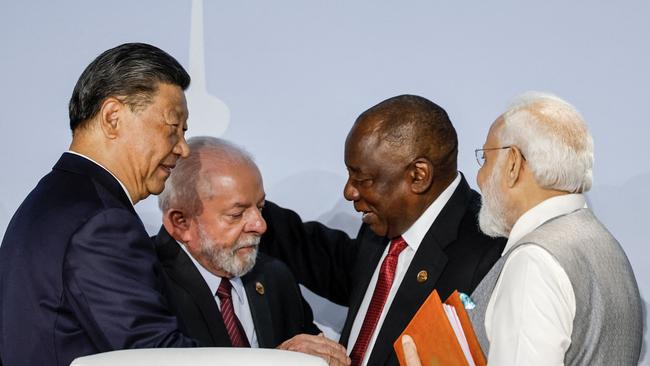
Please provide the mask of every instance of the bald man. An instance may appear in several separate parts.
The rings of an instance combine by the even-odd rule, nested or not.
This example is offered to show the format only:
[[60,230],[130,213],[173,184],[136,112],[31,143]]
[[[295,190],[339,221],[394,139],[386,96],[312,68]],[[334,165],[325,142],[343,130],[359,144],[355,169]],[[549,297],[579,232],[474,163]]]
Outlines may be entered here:
[[362,113],[351,128],[345,144],[345,161],[349,176],[344,188],[344,195],[362,215],[363,224],[356,239],[351,241],[344,233],[329,229],[317,223],[302,223],[296,214],[269,204],[265,212],[269,228],[263,239],[262,248],[285,261],[301,283],[320,295],[350,308],[339,342],[346,346],[354,365],[399,365],[392,345],[428,296],[436,289],[443,299],[456,290],[470,294],[498,258],[505,243],[502,239],[489,238],[478,230],[477,219],[481,197],[471,189],[457,168],[457,134],[445,110],[422,96],[402,95],[384,101]]

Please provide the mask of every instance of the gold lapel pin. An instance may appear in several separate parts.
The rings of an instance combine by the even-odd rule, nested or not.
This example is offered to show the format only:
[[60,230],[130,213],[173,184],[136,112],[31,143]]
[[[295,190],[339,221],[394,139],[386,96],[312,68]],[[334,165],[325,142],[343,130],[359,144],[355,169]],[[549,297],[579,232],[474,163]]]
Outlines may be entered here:
[[421,270],[417,275],[417,280],[419,283],[423,283],[423,282],[427,281],[428,277],[428,272],[425,270]]
[[265,289],[262,283],[258,282],[256,282],[255,286],[256,292],[260,295],[264,295],[265,291]]

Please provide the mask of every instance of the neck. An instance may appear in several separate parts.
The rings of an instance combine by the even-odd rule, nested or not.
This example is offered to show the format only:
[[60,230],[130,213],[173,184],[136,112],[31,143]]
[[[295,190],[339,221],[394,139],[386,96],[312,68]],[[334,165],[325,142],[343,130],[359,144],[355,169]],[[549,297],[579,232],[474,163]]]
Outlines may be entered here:
[[126,187],[131,201],[135,204],[143,198],[136,195],[134,186],[125,173],[123,167],[129,166],[127,162],[123,162],[120,154],[112,151],[105,141],[94,138],[89,134],[76,132],[70,145],[69,150],[83,155],[88,157],[104,167],[110,172]]
[[568,194],[568,192],[550,189],[546,189],[538,187],[536,189],[532,189],[525,193],[518,195],[522,197],[517,203],[513,213],[515,213],[515,218],[513,221],[513,226],[515,221],[524,214],[530,210],[544,201],[551,198],[559,196]]
[[455,170],[453,174],[448,174],[444,177],[434,179],[430,188],[424,195],[424,198],[422,202],[422,206],[420,209],[420,214],[422,214],[447,188],[453,182],[456,177],[458,173]]

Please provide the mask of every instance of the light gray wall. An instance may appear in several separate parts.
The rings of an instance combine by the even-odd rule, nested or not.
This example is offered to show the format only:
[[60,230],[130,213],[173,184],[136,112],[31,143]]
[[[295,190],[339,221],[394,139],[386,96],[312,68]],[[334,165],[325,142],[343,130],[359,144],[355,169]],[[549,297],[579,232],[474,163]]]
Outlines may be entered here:
[[[593,208],[623,245],[633,265],[643,297],[650,296],[649,252],[644,227],[650,223],[650,168],[648,151],[650,86],[650,4],[646,1],[591,2],[537,1],[454,2],[450,1],[206,1],[202,10],[203,32],[195,33],[191,46],[192,12],[192,1],[84,1],[6,0],[0,6],[1,73],[0,122],[4,151],[0,156],[0,234],[25,195],[50,168],[70,142],[66,105],[77,77],[92,58],[104,50],[124,42],[137,41],[153,43],[169,52],[190,68],[196,82],[190,95],[190,134],[212,131],[247,147],[255,155],[263,173],[269,199],[297,210],[306,219],[319,219],[354,233],[360,220],[341,196],[346,174],[342,156],[344,138],[357,114],[387,97],[410,92],[428,97],[446,108],[458,130],[460,141],[460,168],[473,186],[477,169],[472,150],[482,144],[489,125],[514,95],[530,89],[551,91],[575,104],[587,119],[596,144],[595,185],[589,197]],[[160,219],[153,198],[137,205],[150,231],[156,230]],[[338,316],[329,314],[323,320],[336,328]],[[341,315],[342,309],[319,309]]]

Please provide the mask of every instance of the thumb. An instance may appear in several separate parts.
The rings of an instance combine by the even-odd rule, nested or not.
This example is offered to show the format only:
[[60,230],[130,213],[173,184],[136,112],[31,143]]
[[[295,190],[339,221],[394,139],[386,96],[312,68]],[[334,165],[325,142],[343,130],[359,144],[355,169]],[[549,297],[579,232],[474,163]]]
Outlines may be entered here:
[[408,366],[422,366],[418,355],[416,346],[413,340],[410,336],[405,334],[402,338],[402,345],[404,353],[406,364]]

